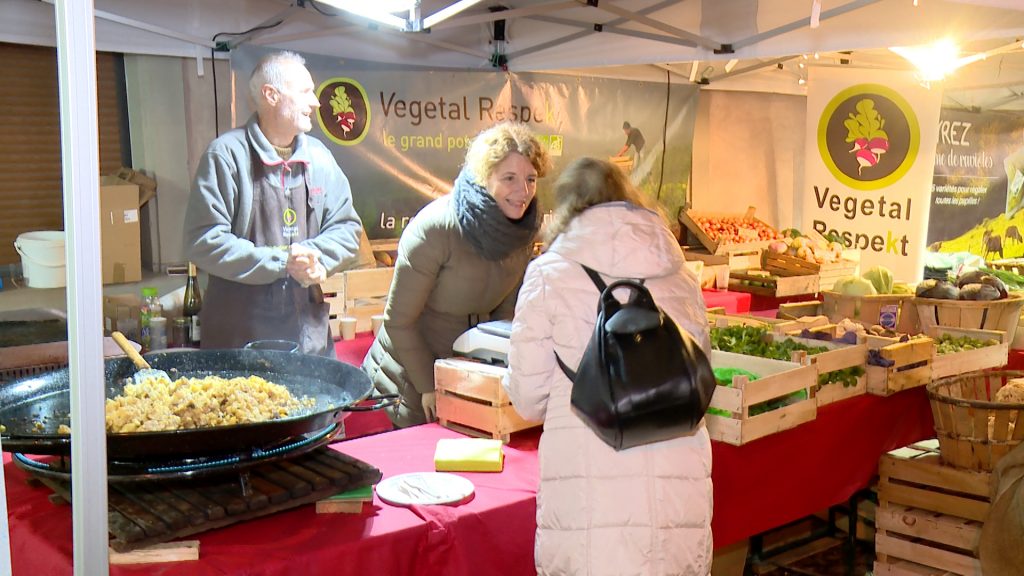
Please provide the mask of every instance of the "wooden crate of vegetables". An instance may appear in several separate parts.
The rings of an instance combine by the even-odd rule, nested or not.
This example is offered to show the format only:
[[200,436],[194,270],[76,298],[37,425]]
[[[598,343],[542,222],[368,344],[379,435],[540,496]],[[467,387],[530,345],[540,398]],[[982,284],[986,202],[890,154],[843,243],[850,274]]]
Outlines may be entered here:
[[838,279],[855,274],[859,265],[858,261],[847,259],[842,243],[827,241],[818,234],[805,235],[794,228],[781,231],[781,239],[773,241],[763,253],[762,268],[777,276],[798,276],[817,275],[819,290],[831,290]]
[[982,527],[990,506],[990,474],[954,468],[941,463],[936,440],[929,440],[896,450],[882,456],[879,463],[878,506],[875,517],[876,531],[875,548],[876,552],[875,575],[901,575],[972,576],[981,574],[978,549]]
[[776,342],[789,341],[809,349],[794,352],[793,361],[803,361],[804,357],[816,370],[818,376],[815,397],[818,407],[864,394],[866,390],[866,365],[868,350],[865,338],[857,338],[855,334],[844,340],[835,325],[827,325],[798,331],[787,335],[774,334],[770,337]]
[[771,226],[754,216],[755,209],[751,206],[745,214],[737,214],[702,212],[690,210],[680,210],[678,219],[685,232],[684,244],[688,246],[702,246],[709,254],[721,256],[736,253],[756,251],[759,253],[769,242],[778,238],[778,232]]
[[816,376],[814,368],[796,363],[713,350],[710,360],[719,383],[705,418],[711,439],[738,446],[769,435],[789,429],[816,418],[817,408],[812,394]]
[[932,361],[932,380],[974,371],[1002,367],[1008,363],[1009,341],[1006,333],[1002,331],[964,329],[935,326],[928,329],[927,334],[935,340],[935,355]]
[[819,277],[815,275],[791,276],[777,276],[766,270],[747,270],[730,272],[729,290],[744,292],[778,298],[808,294],[816,294],[819,290]]
[[934,357],[935,343],[933,339],[923,335],[910,336],[906,334],[894,337],[878,336],[869,333],[866,339],[868,347],[867,376],[867,393],[882,396],[888,396],[906,389],[927,385],[932,379],[932,361]]

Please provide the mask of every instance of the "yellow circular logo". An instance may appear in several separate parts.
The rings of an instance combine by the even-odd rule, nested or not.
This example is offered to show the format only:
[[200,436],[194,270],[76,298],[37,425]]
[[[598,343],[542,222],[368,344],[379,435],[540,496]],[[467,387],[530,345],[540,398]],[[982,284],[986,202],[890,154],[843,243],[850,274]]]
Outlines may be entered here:
[[905,175],[916,159],[920,143],[920,131],[917,119],[911,106],[898,92],[879,84],[861,84],[847,88],[835,96],[824,109],[818,124],[817,141],[820,155],[831,173],[843,184],[857,190],[874,190],[892,185]]
[[357,144],[365,138],[370,126],[370,108],[367,95],[360,83],[350,78],[332,78],[322,83],[316,91],[320,104],[317,116],[319,124],[325,135],[338,144],[349,146]]
[[292,226],[296,223],[297,219],[297,214],[295,210],[291,208],[286,208],[283,213],[283,218],[284,224],[288,226]]

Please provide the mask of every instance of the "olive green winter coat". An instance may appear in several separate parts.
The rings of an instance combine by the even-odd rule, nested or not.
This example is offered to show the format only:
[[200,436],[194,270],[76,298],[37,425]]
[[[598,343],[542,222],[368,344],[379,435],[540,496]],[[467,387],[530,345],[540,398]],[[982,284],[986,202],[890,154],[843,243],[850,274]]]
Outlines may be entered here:
[[530,247],[526,246],[500,261],[488,261],[478,254],[463,236],[454,213],[450,194],[428,204],[412,221],[401,237],[395,273],[385,312],[385,321],[363,363],[363,367],[380,393],[399,393],[402,402],[388,413],[392,422],[401,427],[424,423],[426,418],[421,404],[421,394],[434,391],[433,365],[436,359],[450,357],[454,340],[465,331],[483,321],[512,318],[518,290],[530,257]]

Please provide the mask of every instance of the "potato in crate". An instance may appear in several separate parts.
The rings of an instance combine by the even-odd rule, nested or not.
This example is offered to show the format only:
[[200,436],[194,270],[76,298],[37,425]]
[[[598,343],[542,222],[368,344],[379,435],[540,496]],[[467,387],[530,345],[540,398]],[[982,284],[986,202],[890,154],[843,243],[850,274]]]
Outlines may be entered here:
[[515,410],[501,382],[508,368],[458,358],[437,359],[434,366],[437,416],[440,424],[451,429],[472,435],[494,438],[507,442],[512,433],[541,425],[542,422],[524,420]]
[[736,373],[725,383],[721,381],[713,396],[706,417],[707,428],[712,439],[739,446],[769,435],[789,429],[816,418],[817,408],[811,392],[817,378],[814,368],[794,363],[713,350],[710,360],[718,375],[728,370]]

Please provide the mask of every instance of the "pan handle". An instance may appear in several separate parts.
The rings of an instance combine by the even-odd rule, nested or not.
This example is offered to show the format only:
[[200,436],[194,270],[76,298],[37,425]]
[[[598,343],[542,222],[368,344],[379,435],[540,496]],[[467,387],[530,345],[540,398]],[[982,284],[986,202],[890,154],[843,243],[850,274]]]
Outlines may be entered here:
[[395,406],[400,403],[400,398],[399,394],[392,393],[388,394],[372,395],[364,399],[375,403],[368,406],[359,406],[351,405],[343,407],[341,411],[352,412],[363,412],[374,411],[389,407]]

